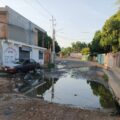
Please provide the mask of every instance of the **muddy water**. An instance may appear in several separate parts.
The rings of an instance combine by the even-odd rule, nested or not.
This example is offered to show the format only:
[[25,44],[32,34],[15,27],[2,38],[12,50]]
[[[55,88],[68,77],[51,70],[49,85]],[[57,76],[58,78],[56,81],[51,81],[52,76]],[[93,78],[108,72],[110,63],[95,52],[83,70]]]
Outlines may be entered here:
[[[26,95],[33,97],[43,98],[45,100],[50,102],[68,105],[76,107],[84,108],[89,109],[94,109],[111,110],[115,109],[115,104],[111,94],[109,90],[106,86],[107,82],[106,82],[102,84],[99,82],[96,81],[101,80],[96,76],[89,76],[93,74],[89,74],[91,70],[92,69],[85,67],[87,68],[83,68],[65,69],[67,70],[63,69],[67,72],[64,73],[64,71],[59,77],[55,78],[54,77],[52,78],[51,76],[56,76],[57,73],[52,72],[52,75],[49,75],[42,77],[43,84],[39,86],[39,85],[36,87],[30,88],[30,90],[27,89],[25,92]],[[93,72],[94,73],[95,73],[94,69]],[[96,79],[98,80],[93,80]]]

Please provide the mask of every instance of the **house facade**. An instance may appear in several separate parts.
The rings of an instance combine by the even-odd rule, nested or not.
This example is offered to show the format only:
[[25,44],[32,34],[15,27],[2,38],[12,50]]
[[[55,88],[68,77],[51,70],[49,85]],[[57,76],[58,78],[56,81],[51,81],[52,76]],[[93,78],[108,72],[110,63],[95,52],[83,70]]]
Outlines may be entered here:
[[18,13],[14,11],[14,10],[7,6],[0,8],[0,57],[0,64],[3,65],[7,65],[12,66],[13,61],[17,59],[34,59],[35,61],[41,63],[39,64],[44,64],[44,53],[46,49],[42,47],[38,47],[38,32],[39,32],[43,33],[43,37],[45,33],[46,35],[46,31],[45,31],[41,28],[30,21]]

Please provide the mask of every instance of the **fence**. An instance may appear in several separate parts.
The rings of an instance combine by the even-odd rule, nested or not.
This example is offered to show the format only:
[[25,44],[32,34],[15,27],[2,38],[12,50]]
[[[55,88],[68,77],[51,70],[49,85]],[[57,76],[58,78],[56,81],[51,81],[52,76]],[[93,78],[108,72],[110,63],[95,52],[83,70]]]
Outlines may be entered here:
[[98,54],[97,56],[97,60],[99,64],[103,64],[108,67],[112,68],[113,67],[119,67],[120,69],[120,52],[116,53],[112,53],[102,54]]
[[80,53],[70,53],[70,57],[75,58],[81,59],[82,58],[82,54]]

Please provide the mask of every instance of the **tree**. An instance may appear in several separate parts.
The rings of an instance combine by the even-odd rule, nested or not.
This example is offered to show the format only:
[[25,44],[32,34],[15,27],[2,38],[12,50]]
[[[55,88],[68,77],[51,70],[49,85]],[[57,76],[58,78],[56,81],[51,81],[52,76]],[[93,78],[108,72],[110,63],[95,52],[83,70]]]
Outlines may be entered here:
[[58,53],[62,50],[61,49],[57,41],[55,41],[55,52]]
[[120,0],[117,0],[117,4],[120,4]]
[[104,52],[104,48],[100,45],[101,35],[101,31],[96,31],[96,32],[93,39],[91,43],[90,49],[92,54],[103,53]]
[[72,51],[72,48],[70,47],[66,47],[68,48],[62,48],[61,53],[64,54],[62,55],[66,57],[69,56]]
[[90,48],[88,47],[84,48],[83,48],[81,52],[83,55],[88,55],[90,52]]
[[[52,49],[52,38],[46,34],[45,33],[44,40],[44,47],[48,49]],[[38,32],[38,46],[42,47],[43,32],[42,34],[42,32]],[[58,53],[61,49],[57,41],[55,41],[55,52]]]
[[87,47],[87,44],[83,42],[83,43],[79,41],[75,42],[72,43],[72,48],[74,52],[80,52],[83,48]]
[[118,12],[106,21],[104,26],[103,27],[102,31],[100,44],[107,49],[107,53],[108,52],[112,50],[114,52],[116,52],[120,50],[120,9]]

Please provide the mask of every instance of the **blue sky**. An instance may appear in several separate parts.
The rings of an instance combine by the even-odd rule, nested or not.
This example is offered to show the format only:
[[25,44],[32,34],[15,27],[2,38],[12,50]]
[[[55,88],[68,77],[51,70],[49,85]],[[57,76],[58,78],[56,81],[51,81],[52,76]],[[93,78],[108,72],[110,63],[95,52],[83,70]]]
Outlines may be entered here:
[[70,46],[72,42],[80,41],[89,43],[88,42],[92,41],[95,31],[101,29],[104,24],[105,21],[112,15],[116,12],[118,8],[115,4],[116,0],[0,0],[0,3],[3,3],[11,7],[18,12],[27,18],[47,31],[50,36],[52,35],[52,30],[51,23],[50,18],[51,20],[51,14],[55,17],[56,21],[56,39],[60,45],[62,47],[66,47]]

